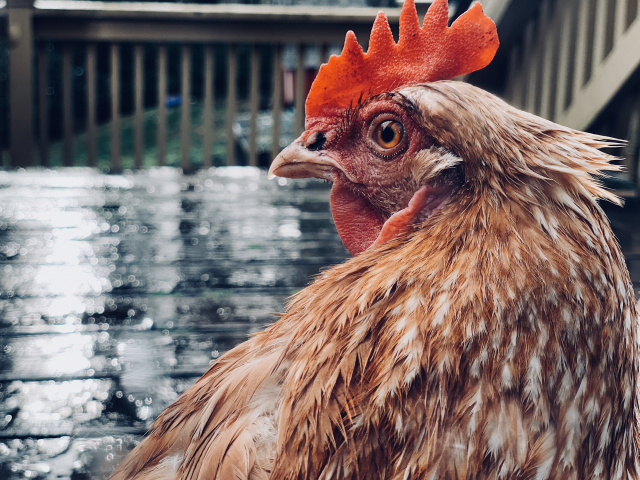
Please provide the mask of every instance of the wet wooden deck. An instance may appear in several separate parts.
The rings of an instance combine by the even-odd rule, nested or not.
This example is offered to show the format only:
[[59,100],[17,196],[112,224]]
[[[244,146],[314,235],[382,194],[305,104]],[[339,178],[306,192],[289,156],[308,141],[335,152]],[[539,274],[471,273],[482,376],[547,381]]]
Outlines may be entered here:
[[[314,181],[267,181],[265,171],[248,168],[223,168],[185,177],[171,169],[156,169],[128,175],[103,175],[87,169],[0,172],[0,478],[10,480],[27,478],[102,479],[143,434],[155,416],[193,383],[222,352],[274,320],[272,313],[282,311],[285,299],[308,283],[311,276],[325,266],[341,262],[347,255],[334,229],[328,207],[328,185]],[[606,206],[624,250],[637,287],[640,283],[640,212],[638,201],[630,200],[624,209]]]

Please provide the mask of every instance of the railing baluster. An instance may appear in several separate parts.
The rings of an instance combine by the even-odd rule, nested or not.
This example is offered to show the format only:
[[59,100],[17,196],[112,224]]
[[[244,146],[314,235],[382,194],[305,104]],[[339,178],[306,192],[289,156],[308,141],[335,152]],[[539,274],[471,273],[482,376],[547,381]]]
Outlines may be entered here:
[[525,108],[528,89],[530,83],[529,70],[526,66],[526,62],[531,56],[534,37],[534,22],[532,19],[525,28],[525,34],[521,65],[519,77],[519,85],[516,94],[515,102],[518,107]]
[[327,62],[328,60],[328,46],[326,43],[322,43],[320,47],[320,63],[322,64]]
[[592,72],[595,72],[605,56],[607,24],[609,20],[608,9],[609,0],[597,0],[596,4],[595,23],[594,42],[592,66]]
[[212,151],[214,140],[214,135],[215,131],[214,126],[214,67],[213,46],[208,44],[205,48],[204,61],[204,90],[203,131],[203,143],[202,147],[203,153],[203,167],[207,168],[211,167],[212,161]]
[[111,167],[112,171],[119,171],[121,168],[121,128],[120,105],[120,48],[118,44],[112,44],[110,47],[111,86],[111,137],[110,141],[111,149]]
[[630,113],[628,124],[628,129],[626,137],[629,140],[622,155],[625,159],[625,164],[628,170],[630,177],[635,180],[636,184],[640,184],[640,170],[638,167],[638,160],[640,160],[640,94],[636,93]]
[[273,121],[271,154],[273,159],[277,156],[280,151],[280,136],[282,96],[282,46],[278,44],[274,46],[273,73],[272,111]]
[[638,10],[640,7],[640,0],[628,0],[627,5],[627,11],[625,25],[625,32],[637,18]]
[[573,83],[573,87],[572,89],[574,98],[581,89],[584,84],[585,70],[586,65],[585,64],[587,56],[589,38],[588,37],[589,15],[589,1],[587,4],[578,9],[578,20],[576,36],[575,59],[575,66],[572,79]]
[[538,93],[538,88],[543,51],[542,46],[545,39],[543,24],[543,20],[548,10],[548,0],[543,2],[539,16],[532,21],[534,33],[533,40],[534,44],[531,49],[531,55],[526,56],[528,63],[528,77],[525,110],[536,113],[536,100]]
[[226,119],[227,123],[226,128],[227,142],[226,157],[228,166],[232,166],[236,164],[235,151],[235,143],[233,131],[233,125],[236,115],[237,68],[237,48],[235,44],[230,44],[228,50],[227,81],[227,99],[226,104],[227,114]]
[[627,23],[627,17],[628,9],[627,5],[630,0],[617,0],[616,7],[614,22],[614,27],[613,42],[614,46],[617,41],[622,35],[626,29]]
[[167,48],[165,44],[158,47],[158,59],[157,67],[158,89],[157,88],[158,104],[157,133],[157,161],[159,166],[165,166],[167,149],[167,108],[166,104],[167,90]]
[[39,99],[39,142],[40,162],[42,166],[49,166],[49,136],[48,97],[47,93],[48,85],[48,54],[45,41],[39,44],[38,53],[38,61],[39,83],[38,89]]
[[257,120],[259,104],[259,56],[258,47],[256,43],[251,44],[250,73],[250,121],[249,144],[249,165],[253,166],[257,166]]
[[297,49],[297,60],[295,76],[295,97],[294,101],[295,109],[295,116],[294,133],[296,137],[304,131],[304,107],[305,93],[304,89],[305,85],[305,71],[304,58],[305,50],[303,44],[298,44]]
[[97,144],[97,126],[96,122],[97,90],[97,70],[96,44],[89,44],[86,51],[87,87],[87,151],[88,165],[92,167],[97,166],[98,153]]
[[9,105],[9,117],[10,131],[9,142],[11,167],[25,167],[33,165],[33,154],[32,150],[33,140],[33,91],[31,87],[31,83],[33,76],[33,20],[33,10],[29,8],[20,8],[18,2],[10,2],[5,8],[7,16],[6,25],[11,32],[18,33],[19,41],[15,42],[8,57],[8,85],[11,98]]
[[139,169],[142,168],[144,151],[144,122],[143,99],[143,46],[137,43],[134,47],[134,102],[135,106],[134,115],[134,148],[135,168]]
[[181,122],[180,127],[181,135],[180,139],[181,147],[181,166],[184,171],[189,171],[191,167],[190,162],[191,138],[191,104],[190,100],[191,94],[191,48],[187,45],[183,45],[181,51],[181,68],[182,72],[181,79],[181,91],[182,95],[181,116]]
[[506,89],[505,98],[512,102],[513,102],[516,94],[516,89],[517,83],[516,79],[519,72],[519,66],[520,60],[519,51],[520,45],[516,44],[511,47],[509,57],[509,61],[507,74]]
[[538,108],[537,113],[541,116],[547,118],[549,117],[551,99],[550,94],[553,82],[557,77],[555,72],[556,68],[554,55],[557,45],[558,36],[556,32],[556,28],[559,23],[558,19],[562,11],[556,3],[550,6],[550,1],[548,0],[543,5],[541,20],[541,25],[545,25],[540,34],[540,40],[539,45],[541,49],[541,58],[539,86],[540,84]]
[[62,62],[63,114],[63,165],[68,166],[73,165],[73,134],[74,128],[73,123],[74,119],[73,114],[72,74],[72,62],[70,44],[64,44],[62,52]]
[[[569,81],[573,73],[572,64],[570,53],[571,47],[571,43],[575,30],[570,27],[573,21],[573,16],[575,12],[574,7],[571,3],[562,3],[557,6],[557,11],[558,21],[555,25],[562,25],[560,36],[560,42],[559,61],[550,68],[557,69],[557,82],[555,103],[554,116],[555,117],[564,111],[570,98]],[[543,90],[543,98],[549,95],[550,90]],[[553,48],[548,48],[548,56],[552,55],[554,50]],[[545,112],[548,114],[542,116],[547,117],[549,112]]]

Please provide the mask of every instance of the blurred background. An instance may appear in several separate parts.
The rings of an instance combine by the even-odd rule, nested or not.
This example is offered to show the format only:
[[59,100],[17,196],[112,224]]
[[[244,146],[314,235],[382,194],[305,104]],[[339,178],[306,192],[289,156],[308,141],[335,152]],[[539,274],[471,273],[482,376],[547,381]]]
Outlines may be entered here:
[[[0,478],[105,478],[118,461],[138,441],[158,413],[191,385],[218,356],[277,318],[288,297],[303,287],[322,269],[348,257],[334,229],[328,205],[328,185],[312,180],[266,181],[266,168],[274,156],[303,130],[305,96],[320,64],[340,51],[346,30],[352,29],[365,49],[375,14],[383,8],[396,35],[400,6],[395,0],[267,0],[238,3],[175,3],[54,0],[0,0],[0,457]],[[491,66],[464,78],[522,108],[568,126],[628,140],[619,154],[626,169],[606,182],[627,201],[624,208],[604,205],[625,254],[637,292],[640,284],[640,214],[638,195],[640,147],[640,0],[483,0],[483,8],[497,22],[501,45]],[[449,0],[452,21],[470,6],[471,0]],[[419,12],[426,12],[429,1],[417,3]]]

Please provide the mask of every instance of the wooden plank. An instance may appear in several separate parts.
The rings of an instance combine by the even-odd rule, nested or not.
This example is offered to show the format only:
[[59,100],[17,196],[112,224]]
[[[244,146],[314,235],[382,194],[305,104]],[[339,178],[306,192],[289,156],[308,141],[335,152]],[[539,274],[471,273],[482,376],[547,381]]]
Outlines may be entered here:
[[592,77],[579,94],[574,94],[574,100],[568,110],[557,120],[561,123],[582,130],[587,129],[597,116],[630,77],[640,66],[640,51],[637,47],[640,43],[640,22],[634,22],[618,41],[610,54],[594,71]]
[[157,77],[158,81],[157,88],[158,101],[157,140],[157,161],[159,166],[163,166],[166,162],[167,144],[166,140],[167,134],[167,109],[166,105],[167,89],[167,45],[160,45],[158,49],[157,68]]
[[97,166],[98,155],[97,140],[97,61],[97,50],[95,44],[88,44],[86,52],[87,86],[87,147],[88,165],[92,167]]
[[118,44],[113,44],[110,46],[111,92],[111,128],[110,132],[111,160],[111,170],[117,172],[121,170],[121,127],[120,104],[120,48]]
[[228,4],[167,3],[163,2],[127,2],[95,1],[79,4],[74,0],[58,0],[37,6],[41,17],[56,15],[60,17],[96,17],[121,18],[127,20],[165,20],[170,17],[193,22],[203,19],[208,22],[217,21],[251,21],[255,23],[265,22],[270,23],[282,21],[312,23],[322,21],[328,21],[349,24],[361,22],[370,22],[382,9],[388,18],[398,20],[401,8],[357,7],[342,7],[337,9],[333,6],[309,5]]
[[181,92],[182,98],[180,132],[181,156],[181,166],[184,172],[190,171],[191,165],[190,159],[191,141],[191,62],[191,49],[189,45],[183,44],[181,50]]
[[298,44],[296,59],[297,57],[295,76],[295,94],[294,103],[295,113],[294,134],[297,136],[301,134],[304,129],[304,104],[306,93],[304,90],[305,84],[305,67],[304,63],[305,49],[303,44]]
[[282,83],[283,79],[282,64],[282,45],[277,44],[274,46],[273,73],[272,106],[273,129],[272,130],[272,148],[271,150],[272,158],[275,158],[279,154],[280,150],[281,115],[282,99]]
[[63,127],[63,165],[68,166],[73,165],[73,141],[74,127],[73,104],[72,81],[73,75],[72,68],[71,47],[67,43],[62,50],[62,69]]
[[235,139],[233,131],[233,125],[236,116],[237,78],[237,48],[235,44],[230,44],[228,48],[227,79],[227,94],[226,105],[227,109],[226,122],[226,133],[227,139],[226,158],[228,167],[236,164],[235,151]]
[[259,53],[257,44],[251,44],[250,65],[250,121],[249,144],[249,165],[253,166],[257,166],[257,121],[259,102]]
[[212,158],[213,146],[215,138],[214,117],[214,52],[212,44],[205,47],[204,60],[204,90],[203,133],[203,143],[202,147],[203,151],[203,168],[209,168],[212,164]]
[[134,46],[134,135],[134,154],[135,168],[139,169],[143,167],[144,144],[144,122],[143,99],[143,57],[144,51],[141,43]]
[[38,48],[38,84],[39,106],[39,142],[40,164],[47,167],[49,164],[49,106],[47,90],[49,81],[48,75],[49,55],[48,57],[47,44],[41,41]]

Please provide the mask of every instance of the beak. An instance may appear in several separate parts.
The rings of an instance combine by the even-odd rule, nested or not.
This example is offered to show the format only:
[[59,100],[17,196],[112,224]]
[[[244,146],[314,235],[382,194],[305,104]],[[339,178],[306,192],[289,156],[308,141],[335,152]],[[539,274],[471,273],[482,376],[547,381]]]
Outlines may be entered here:
[[308,150],[301,141],[302,136],[287,147],[275,158],[270,167],[268,174],[269,180],[275,177],[298,178],[308,178],[313,177],[333,181],[333,174],[336,169],[345,172],[337,161],[328,156],[324,152]]

